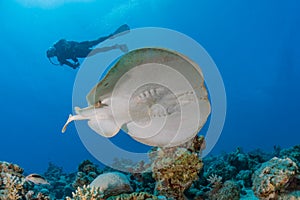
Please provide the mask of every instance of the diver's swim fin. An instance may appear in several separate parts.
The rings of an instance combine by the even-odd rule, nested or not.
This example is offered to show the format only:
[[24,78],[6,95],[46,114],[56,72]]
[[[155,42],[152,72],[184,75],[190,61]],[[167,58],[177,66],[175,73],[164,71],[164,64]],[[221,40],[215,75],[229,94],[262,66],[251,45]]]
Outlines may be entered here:
[[112,34],[113,35],[109,38],[111,39],[124,35],[128,33],[129,33],[130,29],[130,27],[126,24],[125,24],[121,26]]

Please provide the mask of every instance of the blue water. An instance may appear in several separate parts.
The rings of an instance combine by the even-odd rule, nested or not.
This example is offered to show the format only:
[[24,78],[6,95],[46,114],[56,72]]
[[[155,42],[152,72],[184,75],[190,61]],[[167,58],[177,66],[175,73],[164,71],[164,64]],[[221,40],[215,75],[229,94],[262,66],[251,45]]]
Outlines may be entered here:
[[[159,0],[140,1],[136,0],[126,1],[122,0],[104,1],[66,1],[60,4],[51,4],[59,1],[44,0],[47,4],[32,0],[15,0],[10,1],[0,1],[0,22],[1,96],[0,100],[1,116],[0,160],[16,163],[23,167],[28,172],[44,172],[50,160],[68,171],[75,171],[78,163],[85,159],[90,159],[98,163],[85,148],[78,136],[72,123],[66,134],[61,134],[61,129],[68,115],[72,110],[72,90],[77,71],[70,68],[51,65],[45,55],[47,48],[60,38],[79,41],[95,39],[111,32],[122,24],[127,23],[133,28],[152,26],[170,28],[181,32],[195,39],[207,50],[217,65],[223,78],[227,95],[227,113],[225,125],[221,136],[212,153],[232,150],[239,146],[247,150],[261,148],[271,151],[274,145],[288,147],[300,143],[299,123],[300,101],[300,36],[300,4],[298,0],[281,1],[239,0],[226,1],[218,0],[187,1]],[[141,147],[128,137],[122,136],[117,142],[131,149]]]

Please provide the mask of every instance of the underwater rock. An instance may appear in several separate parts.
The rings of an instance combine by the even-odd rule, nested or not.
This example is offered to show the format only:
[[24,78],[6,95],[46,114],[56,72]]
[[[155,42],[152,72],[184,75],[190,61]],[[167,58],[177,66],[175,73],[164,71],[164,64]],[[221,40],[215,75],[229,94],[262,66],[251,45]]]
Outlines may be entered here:
[[202,161],[197,153],[192,152],[185,148],[174,147],[172,148],[158,148],[151,153],[153,162],[152,164],[153,176],[156,181],[155,194],[163,195],[169,198],[178,199],[184,199],[184,196],[183,192],[191,186],[192,182],[198,178],[198,173],[203,165]]
[[98,176],[90,185],[90,187],[92,187],[99,188],[101,193],[103,193],[103,197],[107,197],[124,193],[132,192],[133,190],[127,177],[127,176],[121,173],[117,172],[112,172],[108,173],[105,173]]
[[283,194],[289,191],[289,187],[290,187],[292,182],[295,181],[298,172],[298,168],[295,162],[294,162],[289,158],[282,159],[275,157],[270,160],[270,161],[263,163],[261,167],[255,171],[252,178],[253,182],[253,186],[252,188],[256,196],[257,196],[261,199],[266,200],[277,199]]

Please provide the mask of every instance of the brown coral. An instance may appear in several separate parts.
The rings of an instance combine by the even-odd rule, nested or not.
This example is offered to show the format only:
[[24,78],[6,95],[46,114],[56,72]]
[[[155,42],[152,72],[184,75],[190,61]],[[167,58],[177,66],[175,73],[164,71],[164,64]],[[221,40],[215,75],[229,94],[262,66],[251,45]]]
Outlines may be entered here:
[[156,187],[155,189],[157,194],[164,195],[170,198],[179,199],[177,200],[184,199],[184,191],[191,186],[192,182],[198,178],[198,173],[203,165],[202,160],[198,157],[201,151],[201,147],[204,141],[202,136],[201,138],[196,137],[195,139],[185,144],[180,147],[164,148],[158,148],[151,152],[150,156],[153,162],[152,164],[153,176],[156,181]]

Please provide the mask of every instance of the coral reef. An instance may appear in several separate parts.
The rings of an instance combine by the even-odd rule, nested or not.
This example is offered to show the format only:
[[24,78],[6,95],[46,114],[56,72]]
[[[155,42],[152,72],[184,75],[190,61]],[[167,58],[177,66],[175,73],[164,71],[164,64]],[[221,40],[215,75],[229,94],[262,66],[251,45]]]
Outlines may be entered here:
[[[50,184],[41,185],[30,181],[23,175],[24,170],[17,165],[5,162],[0,162],[0,200],[72,200],[128,200],[149,199],[170,200],[174,199],[213,200],[237,199],[246,200],[250,199],[275,200],[295,200],[300,199],[300,145],[286,149],[282,149],[276,146],[273,153],[267,153],[257,150],[246,153],[239,147],[233,152],[215,156],[210,156],[200,159],[201,152],[205,145],[203,137],[198,137],[178,147],[166,148],[154,148],[148,153],[152,163],[139,162],[133,164],[129,161],[116,161],[117,166],[121,164],[129,173],[121,173],[109,167],[100,170],[95,164],[87,160],[79,164],[77,173],[65,173],[62,168],[50,163],[48,169],[43,175]],[[117,176],[114,178],[110,175]]]
[[246,189],[246,191],[245,189],[243,193],[241,193],[241,195],[240,200],[259,200],[255,195],[252,189]]
[[240,188],[238,184],[233,181],[225,181],[224,184],[218,184],[209,192],[208,196],[210,200],[239,200],[240,198]]
[[27,200],[51,200],[56,198],[51,198],[49,195],[49,191],[47,189],[43,189],[39,192],[35,193],[35,192],[31,190],[26,193],[25,198]]
[[96,177],[102,173],[104,172],[89,160],[84,160],[78,167],[78,171],[76,175],[76,179],[73,183],[72,186],[75,188],[79,187],[83,187],[85,185],[89,185]]
[[222,184],[222,177],[215,174],[211,175],[207,180],[209,181],[210,185],[212,185],[212,187],[217,188],[215,187],[220,187]]
[[[46,173],[45,172],[46,177],[50,179],[50,185],[36,185],[30,182],[28,182],[23,174],[24,170],[20,167],[18,165],[5,162],[0,162],[0,171],[1,169],[0,178],[0,199],[7,200],[15,200],[19,199],[34,200],[41,200],[60,199],[56,196],[59,192],[55,186],[58,182],[56,178],[55,173],[50,173],[49,168],[53,168],[54,165],[50,165]],[[50,191],[52,191],[52,194],[57,194],[51,197],[50,196]],[[61,188],[61,192],[65,191],[65,188]],[[66,180],[67,182],[71,180]]]
[[1,194],[0,199],[7,200],[13,200],[22,199],[22,195],[24,194],[24,189],[23,187],[24,179],[22,179],[16,176],[12,175],[8,173],[1,173],[2,185],[4,185],[4,190],[1,191]]
[[[276,155],[273,154],[275,153],[269,153],[265,152],[260,149],[256,149],[256,150],[251,151],[248,153],[250,161],[249,162],[249,169],[251,169],[256,170],[260,165],[260,163],[263,163],[269,160]],[[277,155],[277,151],[276,149],[276,153]]]
[[295,191],[287,194],[283,194],[278,197],[278,200],[299,200],[300,198],[300,191]]
[[222,177],[223,179],[223,181],[229,180],[233,177],[235,177],[238,172],[236,168],[237,167],[232,166],[228,161],[221,158],[222,159],[219,159],[206,165],[204,164],[204,171],[203,176],[206,180],[207,179],[214,174]]
[[3,200],[15,200],[22,199],[22,197],[25,193],[25,191],[23,185],[25,181],[25,177],[23,175],[24,170],[16,164],[12,164],[7,162],[0,162],[0,199]]
[[[134,191],[139,192],[153,192],[153,191],[155,187],[155,181],[152,176],[151,165],[150,163],[146,163],[142,161],[135,163],[130,160],[126,159],[114,159],[114,161],[113,166],[117,169],[123,169],[123,171],[125,171],[129,172],[130,180],[131,185],[134,190]],[[104,170],[107,171],[116,171],[114,170]]]
[[113,196],[106,199],[109,200],[147,200],[145,199],[150,200],[166,200],[166,197],[162,196],[156,196],[146,192],[133,192],[135,193],[127,194],[122,194],[117,196]]
[[6,162],[0,162],[0,172],[8,173],[14,175],[18,176],[19,177],[23,177],[23,175],[22,175],[24,171],[21,167],[15,164],[10,163]]
[[252,186],[252,177],[253,171],[251,170],[241,170],[236,176],[235,178],[237,181],[241,181],[244,186],[248,188]]
[[74,198],[66,197],[66,200],[98,200],[102,200],[103,198],[103,194],[100,190],[100,188],[87,186],[84,185],[81,189],[79,186],[75,192],[72,192],[72,197]]
[[174,199],[184,199],[184,191],[190,187],[194,181],[198,178],[198,174],[203,165],[202,161],[199,156],[204,139],[203,137],[197,137],[183,146],[179,147],[165,148],[155,148],[150,154],[150,158],[153,160],[152,167],[153,176],[156,181],[155,194],[163,195],[169,198]]
[[63,172],[63,168],[56,165],[50,162],[48,166],[47,170],[44,174],[44,176],[50,184],[47,188],[43,187],[41,189],[41,187],[37,189],[38,191],[42,189],[45,191],[45,189],[52,191],[52,194],[56,194],[51,198],[58,199],[63,199],[67,196],[71,196],[72,192],[76,190],[72,187],[72,183],[75,179],[75,175],[74,173],[68,174]]
[[295,181],[298,170],[297,164],[289,158],[282,159],[275,157],[270,160],[270,161],[263,163],[261,167],[257,169],[253,175],[253,186],[252,188],[256,196],[257,196],[261,199],[265,199],[267,200],[274,199],[278,199],[280,195],[286,193],[290,186],[292,186],[292,182]]
[[83,187],[85,185],[89,185],[98,175],[102,173],[102,170],[90,161],[88,160],[86,160],[81,163],[80,163],[78,167],[78,171],[76,175],[76,178],[72,185],[75,188],[79,187]]
[[[193,183],[191,187],[185,192],[186,196],[190,199],[200,198],[205,199],[209,199],[209,194],[211,191],[216,189],[215,184],[212,184],[212,181],[217,180],[218,177],[222,177],[222,181],[216,181],[221,186],[225,181],[230,180],[235,181],[240,187],[240,194],[245,196],[248,192],[252,185],[252,174],[265,162],[271,159],[273,155],[282,155],[282,157],[286,157],[288,155],[294,155],[296,158],[298,154],[298,150],[297,146],[286,150],[282,150],[278,147],[274,147],[274,153],[267,153],[260,150],[255,150],[248,153],[244,153],[241,148],[237,148],[234,152],[217,156],[208,156],[203,159],[204,166],[199,175],[199,179]],[[293,185],[298,184],[294,180]]]
[[228,159],[227,157],[228,162],[230,165],[235,167],[237,171],[245,170],[249,169],[249,163],[248,163],[250,159],[249,160],[249,155],[248,155],[242,151],[241,147],[237,148],[235,152],[231,153],[228,154]]
[[287,157],[291,159],[300,167],[300,145],[299,145],[286,149],[282,149],[279,154],[280,156],[280,157],[284,158]]
[[134,191],[139,192],[148,192],[152,193],[154,191],[155,187],[155,180],[152,176],[152,172],[146,172],[142,173],[131,173],[130,180],[130,182],[134,190]]
[[73,193],[73,198],[67,197],[66,196],[66,200],[144,200],[148,199],[155,200],[168,200],[163,196],[156,196],[146,192],[136,192],[128,194],[122,194],[115,196],[111,196],[107,198],[105,198],[99,187],[97,188],[98,187],[83,186],[83,188],[79,188],[74,192]]

